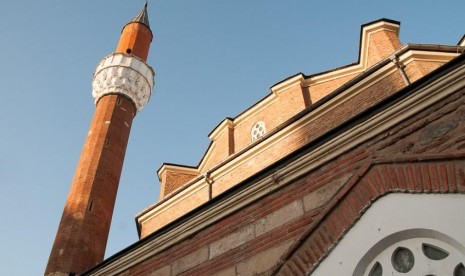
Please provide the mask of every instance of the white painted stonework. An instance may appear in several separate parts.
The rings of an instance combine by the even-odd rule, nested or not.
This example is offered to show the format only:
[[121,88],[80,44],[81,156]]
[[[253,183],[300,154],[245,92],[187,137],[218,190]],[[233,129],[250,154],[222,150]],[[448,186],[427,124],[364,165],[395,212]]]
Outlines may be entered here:
[[251,138],[252,142],[253,142],[263,137],[266,133],[266,129],[265,124],[263,121],[260,121],[255,124],[254,125],[251,130]]
[[[457,243],[449,237],[437,232],[427,229],[412,229],[404,232],[399,232],[398,235],[387,237],[387,240],[404,239],[389,246],[379,254],[373,258],[373,252],[369,252],[364,259],[363,258],[352,275],[375,276],[375,268],[377,265],[378,272],[382,271],[382,275],[404,275],[408,276],[425,275],[446,275],[457,276],[460,274],[453,274],[457,269],[465,260],[465,255],[456,248],[461,246],[452,245],[447,242]],[[444,253],[443,259],[433,259],[426,254],[424,249],[425,245],[431,247]],[[393,257],[398,249],[411,251],[412,255],[411,261],[405,258],[394,259]],[[408,265],[405,272],[395,267],[399,260]],[[421,238],[412,238],[402,239],[406,236],[418,236]],[[367,267],[366,264],[368,259],[373,259]],[[425,238],[422,236],[430,236],[435,238]],[[381,245],[389,241],[380,241]],[[373,249],[380,249],[376,245]]]
[[145,104],[149,101],[154,84],[154,73],[153,69],[140,59],[131,55],[119,53],[114,53],[102,59],[97,66],[92,83],[93,92],[92,93],[96,104],[101,97],[110,94],[119,94],[124,95],[133,101],[138,111],[142,109]]
[[[311,274],[319,276],[338,275],[351,275],[355,276],[376,275],[453,275],[454,271],[460,263],[465,264],[465,218],[462,213],[465,208],[465,195],[461,194],[390,194],[376,201],[361,218],[346,234],[333,250]],[[400,247],[406,248],[412,252],[415,260],[412,268],[407,272],[401,273],[394,268],[393,253]],[[430,245],[447,252],[448,256],[441,260],[430,260],[422,250],[423,244]],[[383,274],[369,274],[371,270],[377,261],[382,265]]]

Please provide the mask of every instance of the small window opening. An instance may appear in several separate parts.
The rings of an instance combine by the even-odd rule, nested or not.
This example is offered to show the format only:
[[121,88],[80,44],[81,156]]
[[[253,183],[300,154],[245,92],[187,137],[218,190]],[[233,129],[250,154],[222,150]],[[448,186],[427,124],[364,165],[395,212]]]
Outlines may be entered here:
[[449,253],[442,249],[433,245],[432,245],[424,243],[422,245],[422,250],[423,252],[426,256],[427,257],[432,260],[440,260],[444,259],[449,256]]
[[378,262],[376,262],[376,263],[372,268],[368,275],[371,276],[382,276],[383,272],[381,264]]
[[459,264],[459,266],[458,264],[454,271],[454,276],[464,276],[465,274],[465,268],[463,264]]
[[93,203],[93,201],[90,201],[88,211],[92,211]]
[[265,123],[263,121],[259,121],[252,127],[251,132],[251,138],[252,142],[253,142],[259,139],[265,135],[266,133]]
[[129,54],[131,54],[132,51],[129,47],[127,50],[126,48],[126,53]]
[[395,270],[401,273],[406,273],[410,271],[413,267],[415,262],[415,259],[413,254],[412,251],[406,248],[402,247],[398,247],[394,252],[392,255],[392,264]]

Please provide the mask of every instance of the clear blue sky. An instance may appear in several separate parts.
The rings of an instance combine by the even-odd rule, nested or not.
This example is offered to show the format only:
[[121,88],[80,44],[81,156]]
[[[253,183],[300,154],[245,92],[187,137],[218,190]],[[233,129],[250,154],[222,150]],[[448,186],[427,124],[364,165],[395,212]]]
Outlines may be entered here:
[[[138,239],[133,216],[158,200],[159,186],[156,172],[163,162],[197,165],[209,143],[207,135],[226,116],[233,117],[269,93],[270,86],[295,73],[311,74],[357,61],[360,25],[383,17],[401,21],[401,39],[403,43],[427,43],[455,45],[465,32],[464,0],[451,1],[397,0],[316,1],[304,0],[159,0],[149,2],[149,16],[154,38],[148,63],[156,70],[156,85],[150,102],[135,119],[125,160],[107,251],[107,257],[130,245]],[[0,2],[0,91],[1,97],[0,122],[0,266],[2,275],[43,275],[74,172],[94,109],[90,83],[96,65],[100,59],[115,49],[122,28],[143,6],[143,0],[53,0],[32,1],[17,0]]]

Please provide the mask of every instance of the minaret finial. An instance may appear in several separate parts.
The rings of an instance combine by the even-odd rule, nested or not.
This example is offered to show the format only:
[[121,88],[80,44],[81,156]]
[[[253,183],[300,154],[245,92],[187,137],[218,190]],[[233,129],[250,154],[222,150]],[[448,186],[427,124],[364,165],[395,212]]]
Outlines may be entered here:
[[148,18],[148,14],[147,9],[148,3],[146,0],[145,3],[144,8],[130,21],[133,22],[138,22],[143,24],[150,28],[150,26]]

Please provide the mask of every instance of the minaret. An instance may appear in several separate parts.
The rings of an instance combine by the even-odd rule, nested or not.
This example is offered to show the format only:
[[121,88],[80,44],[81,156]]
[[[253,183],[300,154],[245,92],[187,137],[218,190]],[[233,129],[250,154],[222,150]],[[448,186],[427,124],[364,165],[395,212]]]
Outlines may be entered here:
[[141,110],[148,101],[154,84],[154,71],[146,63],[152,36],[148,21],[147,2],[141,12],[123,28],[119,43],[114,53],[102,59],[97,66],[92,85],[96,108],[74,177],[48,263],[45,274],[55,276],[80,274],[103,261],[107,241],[121,172],[132,121],[137,112]]

